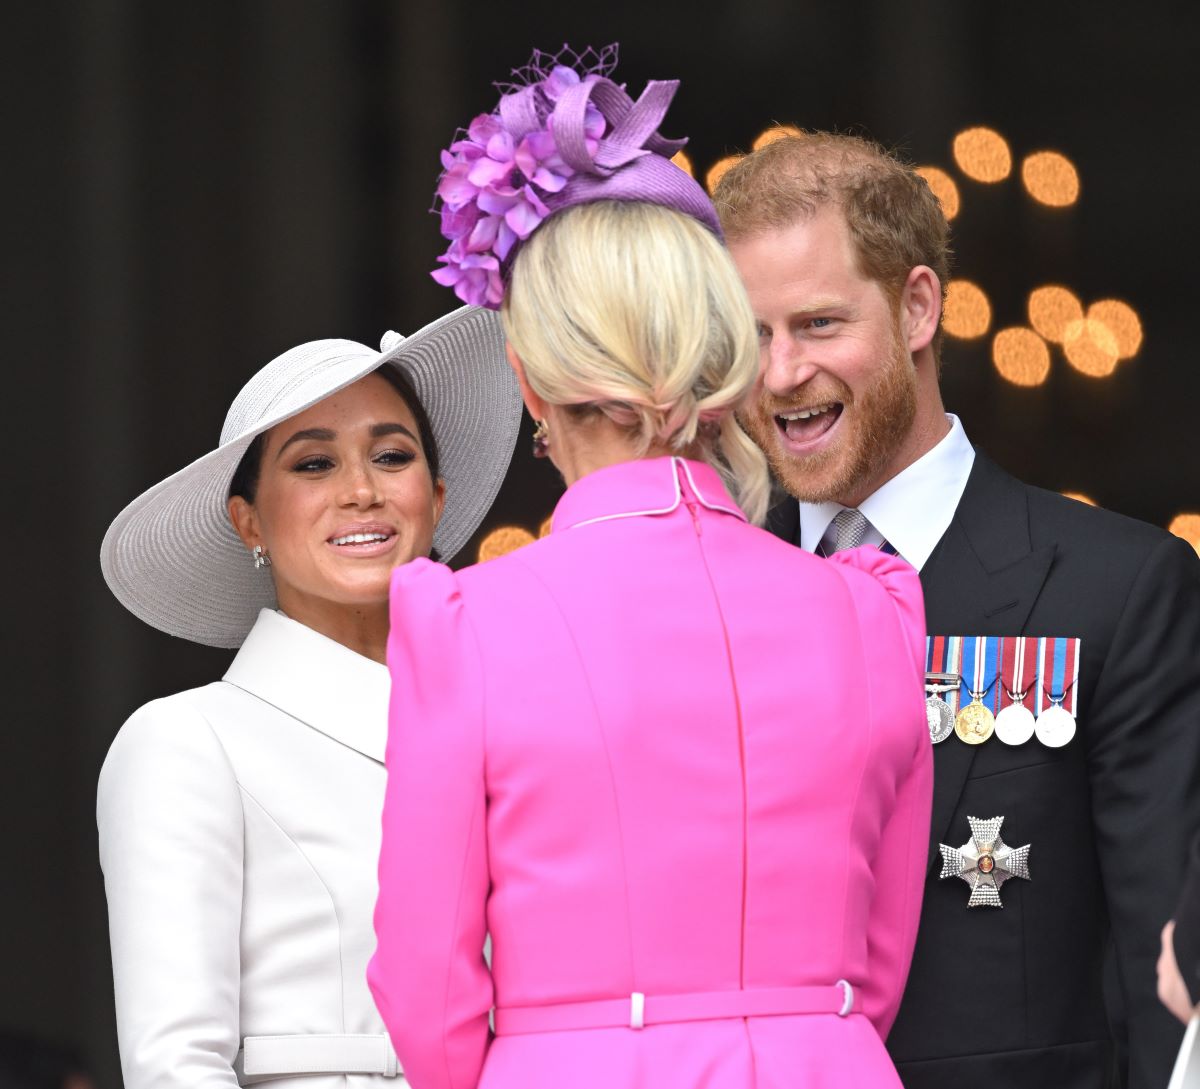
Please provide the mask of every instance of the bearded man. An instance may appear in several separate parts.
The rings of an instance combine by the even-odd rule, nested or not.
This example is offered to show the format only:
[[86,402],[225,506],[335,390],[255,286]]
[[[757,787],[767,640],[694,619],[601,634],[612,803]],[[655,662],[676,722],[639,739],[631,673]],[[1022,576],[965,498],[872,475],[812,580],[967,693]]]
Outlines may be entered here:
[[927,682],[935,771],[932,837],[920,930],[905,997],[887,1045],[908,1089],[986,1085],[991,1089],[1097,1089],[1113,1085],[1157,1089],[1165,1085],[1181,1032],[1154,995],[1159,932],[1171,913],[1190,836],[1200,823],[1200,564],[1188,544],[1160,529],[1020,483],[972,447],[958,418],[945,412],[939,388],[940,320],[949,259],[949,230],[937,200],[914,170],[866,140],[814,133],[780,140],[747,157],[725,175],[714,198],[760,327],[762,371],[744,420],[791,497],[773,510],[768,528],[800,547],[825,554],[859,544],[894,550],[921,572],[930,637]]

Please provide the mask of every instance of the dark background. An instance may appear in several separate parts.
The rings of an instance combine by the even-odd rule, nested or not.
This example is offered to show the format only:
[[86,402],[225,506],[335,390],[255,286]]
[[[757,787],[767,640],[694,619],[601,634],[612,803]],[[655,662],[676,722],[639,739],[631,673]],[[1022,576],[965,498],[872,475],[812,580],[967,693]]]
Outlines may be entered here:
[[[647,77],[680,77],[684,83],[664,129],[692,136],[689,152],[703,169],[774,121],[864,132],[957,176],[965,206],[955,225],[958,272],[988,290],[998,326],[1023,323],[1026,293],[1042,283],[1067,282],[1087,301],[1117,295],[1139,310],[1147,333],[1141,354],[1104,381],[1079,376],[1055,350],[1050,382],[1034,391],[1007,386],[991,367],[987,342],[947,342],[944,389],[974,441],[1016,474],[1052,489],[1084,491],[1104,505],[1165,526],[1178,511],[1200,510],[1193,264],[1200,240],[1195,146],[1197,17],[1195,5],[1036,4],[925,0],[672,2],[474,4],[461,0],[246,0],[242,4],[86,0],[29,6],[5,34],[6,431],[16,482],[6,564],[10,591],[3,771],[4,842],[0,1027],[78,1045],[102,1087],[118,1086],[103,890],[95,852],[94,789],[100,762],[121,721],[144,700],[219,677],[228,656],[161,636],[127,615],[103,587],[96,556],[105,525],[135,494],[214,446],[228,402],[250,374],[289,345],[331,335],[374,342],[387,327],[409,332],[457,303],[426,275],[443,244],[429,215],[439,150],[470,117],[495,105],[490,83],[524,62],[531,47],[622,41],[621,76],[636,94]],[[953,134],[978,123],[1005,134],[1017,158],[1044,147],[1064,151],[1080,169],[1083,197],[1074,209],[1052,212],[1032,204],[1015,179],[990,188],[963,180],[949,154]],[[491,524],[538,526],[560,491],[551,470],[529,460],[524,437]]]

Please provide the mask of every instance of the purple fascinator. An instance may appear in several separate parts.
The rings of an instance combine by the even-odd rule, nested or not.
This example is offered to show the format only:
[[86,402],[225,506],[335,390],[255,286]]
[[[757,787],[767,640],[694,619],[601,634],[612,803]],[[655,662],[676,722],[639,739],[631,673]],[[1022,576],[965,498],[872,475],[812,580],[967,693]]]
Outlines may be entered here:
[[504,294],[504,280],[518,247],[551,213],[573,205],[605,199],[652,202],[691,215],[722,238],[718,217],[705,191],[669,158],[688,141],[667,139],[657,132],[680,81],[650,81],[636,102],[609,77],[617,62],[617,47],[614,43],[598,51],[589,48],[579,55],[566,46],[555,56],[535,51],[528,65],[513,72],[515,83],[495,84],[502,96],[495,112],[478,115],[441,156],[443,171],[436,188],[442,235],[451,243],[432,276],[438,283],[453,288],[462,302],[498,309]]

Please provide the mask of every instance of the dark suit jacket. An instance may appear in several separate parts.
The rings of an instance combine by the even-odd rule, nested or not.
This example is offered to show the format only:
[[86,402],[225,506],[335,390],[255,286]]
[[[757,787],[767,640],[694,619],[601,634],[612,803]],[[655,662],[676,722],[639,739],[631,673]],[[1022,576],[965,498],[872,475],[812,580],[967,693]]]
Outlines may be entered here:
[[[1100,1089],[1121,1075],[1130,1089],[1163,1089],[1182,1030],[1155,998],[1159,930],[1172,913],[1191,836],[1200,824],[1200,560],[1188,544],[1158,528],[1022,484],[979,453],[953,521],[921,573],[930,634],[1066,636],[1081,638],[1077,737],[1059,750],[1033,740],[1013,748],[995,738],[971,748],[953,736],[935,747],[935,787],[928,876],[916,950],[904,1000],[887,1044],[908,1089],[947,1089],[976,1084],[995,1089]],[[1002,889],[1003,908],[967,908],[968,889],[959,879],[940,880],[939,841],[958,847],[969,839],[968,816],[987,818],[1004,815],[1002,838],[1013,847],[1031,843],[1031,881],[1012,879]],[[1103,968],[1110,941],[1114,947],[1122,1007],[1111,1028],[1104,999]],[[790,501],[774,509],[768,525],[778,536],[797,541],[798,508]]]
[[1200,835],[1193,842],[1183,887],[1174,915],[1176,925],[1173,938],[1173,947],[1179,969],[1193,1004],[1200,1003]]

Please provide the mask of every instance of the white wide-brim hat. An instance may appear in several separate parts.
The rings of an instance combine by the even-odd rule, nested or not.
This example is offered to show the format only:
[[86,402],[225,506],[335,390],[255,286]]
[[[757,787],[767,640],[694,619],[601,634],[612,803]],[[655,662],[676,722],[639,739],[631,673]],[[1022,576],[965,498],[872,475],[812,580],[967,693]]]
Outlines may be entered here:
[[467,542],[491,506],[508,468],[521,420],[521,399],[516,379],[506,360],[499,314],[467,305],[405,338],[391,331],[383,337],[381,353],[349,340],[319,340],[296,346],[270,362],[243,387],[228,411],[218,447],[139,496],[116,517],[103,539],[100,559],[105,581],[121,603],[142,620],[167,633],[202,644],[231,648],[241,645],[263,607],[276,608],[273,582],[268,571],[256,570],[227,513],[229,487],[240,460],[257,436],[389,363],[409,378],[432,424],[447,496],[432,542],[445,562]]

